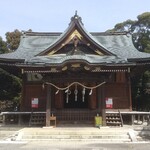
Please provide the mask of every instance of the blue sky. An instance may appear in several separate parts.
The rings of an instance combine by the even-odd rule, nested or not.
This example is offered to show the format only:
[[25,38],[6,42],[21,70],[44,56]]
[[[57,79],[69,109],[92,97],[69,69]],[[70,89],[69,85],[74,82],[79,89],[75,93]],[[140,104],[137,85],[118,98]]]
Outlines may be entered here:
[[101,32],[105,31],[109,29],[113,28],[116,23],[119,23],[128,19],[136,20],[138,15],[144,12],[150,12],[150,0],[1,0],[0,3],[1,6],[0,11],[0,35],[4,40],[5,36],[5,33],[9,31],[10,32],[16,30],[14,29],[25,30],[32,29],[32,31],[39,32],[57,32],[55,31],[63,32],[67,28],[70,21],[70,18],[74,15],[76,10],[78,11],[78,15],[82,17],[82,20],[86,29],[90,32],[95,32],[93,31]]

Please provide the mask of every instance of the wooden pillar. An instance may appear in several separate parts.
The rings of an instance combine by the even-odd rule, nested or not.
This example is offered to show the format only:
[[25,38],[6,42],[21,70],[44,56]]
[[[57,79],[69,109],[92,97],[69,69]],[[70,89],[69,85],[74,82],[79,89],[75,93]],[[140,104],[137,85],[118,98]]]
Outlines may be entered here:
[[63,95],[62,91],[59,91],[59,93],[55,95],[55,108],[58,109],[62,109],[63,107]]
[[97,89],[93,89],[92,94],[90,96],[90,109],[96,109],[97,103],[96,90]]
[[50,126],[50,121],[51,107],[51,86],[49,85],[47,85],[47,93],[46,106],[46,126]]
[[26,87],[27,89],[26,84],[26,74],[22,74],[22,90],[21,88],[22,99],[20,105],[20,109],[19,107],[20,111],[25,111],[25,103],[27,95],[26,94]]
[[[97,100],[96,89],[93,89],[91,94],[89,98],[90,98],[89,104],[89,108],[92,109],[96,109],[97,107]],[[91,86],[93,87],[97,84],[94,83],[92,83]]]
[[131,90],[131,81],[129,73],[128,75],[128,83],[129,95],[129,108],[131,112],[132,110],[132,103]]
[[21,125],[22,123],[22,118],[20,113],[18,116],[18,125]]
[[102,96],[101,87],[98,87],[97,92],[98,90],[98,110],[101,115],[102,113],[102,109],[101,111],[102,105],[101,107],[102,103],[101,100],[102,102],[102,98],[101,94]]
[[105,97],[105,86],[106,85],[102,86],[102,123],[103,121],[102,125],[105,126],[106,126],[106,110]]

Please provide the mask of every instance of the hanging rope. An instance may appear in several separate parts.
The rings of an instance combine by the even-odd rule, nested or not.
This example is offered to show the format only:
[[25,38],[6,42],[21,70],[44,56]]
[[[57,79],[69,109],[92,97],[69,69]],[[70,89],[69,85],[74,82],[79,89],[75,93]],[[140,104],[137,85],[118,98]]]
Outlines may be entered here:
[[62,88],[55,85],[55,84],[47,82],[44,83],[52,86],[59,90],[66,90],[70,88],[71,86],[75,85],[79,85],[87,89],[94,89],[99,87],[106,83],[107,82],[103,82],[95,86],[89,87],[91,86],[86,86],[78,82],[74,82],[69,85],[65,87],[62,87]]

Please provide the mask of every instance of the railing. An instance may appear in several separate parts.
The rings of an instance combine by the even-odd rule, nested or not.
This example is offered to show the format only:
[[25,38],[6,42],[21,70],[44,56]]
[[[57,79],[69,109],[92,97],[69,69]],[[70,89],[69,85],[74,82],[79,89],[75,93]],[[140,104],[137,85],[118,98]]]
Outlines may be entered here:
[[85,109],[86,110],[82,109],[64,109],[62,110],[53,110],[52,112],[54,116],[57,116],[57,120],[60,121],[93,121],[94,119],[94,115],[95,117],[98,112],[97,110],[93,110]]
[[[98,112],[98,110],[82,109],[64,109],[62,110],[52,110],[53,115],[56,116],[58,121],[93,121],[94,116],[96,116]],[[120,110],[120,113],[123,119],[124,124],[128,121],[127,125],[128,124],[132,124],[130,125],[137,124],[143,124],[145,122],[148,124],[146,125],[150,124],[150,112],[140,112],[138,111],[124,112]],[[15,120],[15,117],[19,118],[18,119],[18,123],[22,122],[21,121],[21,117],[26,115],[30,116],[32,112],[7,112],[1,112],[0,116],[0,122],[5,122],[7,117],[10,116],[10,120]],[[118,113],[118,111],[114,112],[115,111],[106,111],[106,114],[109,114]],[[46,112],[33,112],[34,113],[36,114],[41,113],[46,114]]]
[[[64,121],[68,122],[66,121],[75,122],[90,122],[88,121],[92,122],[94,121],[94,117],[97,115],[98,111],[98,110],[82,109],[65,109],[61,110],[52,110],[51,112],[51,116],[52,114],[57,117],[57,121]],[[36,115],[36,114],[39,115],[37,114],[41,115],[40,114],[46,115],[46,112],[2,112],[1,114],[3,117],[3,123],[8,121],[9,123],[11,120],[15,120],[17,117],[18,123],[19,123],[21,119],[21,116],[25,116],[26,115],[31,116],[32,113]]]
[[[136,124],[140,124],[147,123],[148,126],[150,123],[150,112],[144,112],[136,111],[126,112],[122,111],[122,113],[120,110],[120,113],[123,119],[126,121],[128,120],[129,122],[128,123],[132,125]],[[107,111],[106,114],[108,113],[109,115],[109,113],[112,114],[118,113],[119,112],[111,111]]]
[[121,126],[123,127],[123,121],[122,116],[120,110],[118,110],[121,122]]

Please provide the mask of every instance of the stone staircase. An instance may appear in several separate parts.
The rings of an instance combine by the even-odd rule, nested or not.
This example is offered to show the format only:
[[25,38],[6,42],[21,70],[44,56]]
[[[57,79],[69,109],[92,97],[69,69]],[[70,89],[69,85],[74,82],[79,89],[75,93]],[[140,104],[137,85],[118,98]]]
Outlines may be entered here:
[[10,127],[0,127],[0,141],[4,141],[9,139],[12,140],[16,140],[17,132],[18,131],[22,128]]
[[65,128],[61,127],[55,128],[50,128],[44,127],[46,128],[25,128],[20,131],[16,140],[21,141],[46,141],[44,140],[53,141],[76,141],[82,141],[87,142],[85,141],[94,142],[131,142],[131,141],[128,130],[129,129],[115,128],[101,127],[100,129],[92,127],[78,128]]
[[139,141],[150,141],[150,126],[145,126],[143,127],[139,127],[135,128],[137,139]]
[[10,137],[14,134],[15,134],[15,131],[0,131],[0,140],[5,140]]

